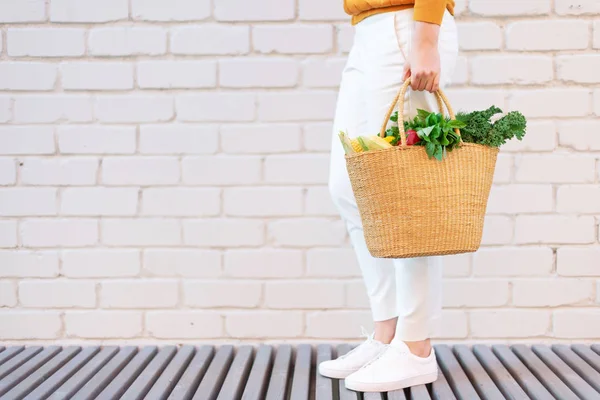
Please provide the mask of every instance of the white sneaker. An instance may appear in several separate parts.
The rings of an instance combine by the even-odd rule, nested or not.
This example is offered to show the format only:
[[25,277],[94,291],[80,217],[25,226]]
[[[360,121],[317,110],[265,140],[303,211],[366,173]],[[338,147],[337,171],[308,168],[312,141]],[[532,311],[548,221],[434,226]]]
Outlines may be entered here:
[[348,376],[345,381],[346,388],[356,391],[365,392],[384,392],[397,390],[417,385],[425,384],[433,382],[437,379],[438,369],[434,350],[432,349],[430,355],[425,358],[419,357],[412,354],[405,343],[395,339],[380,356],[372,361],[356,372]]
[[318,369],[320,374],[326,377],[338,379],[344,379],[349,375],[357,371],[362,367],[383,353],[388,346],[374,339],[374,334],[369,335],[365,333],[363,328],[363,335],[367,336],[367,340],[350,351],[334,360],[330,360],[321,362]]

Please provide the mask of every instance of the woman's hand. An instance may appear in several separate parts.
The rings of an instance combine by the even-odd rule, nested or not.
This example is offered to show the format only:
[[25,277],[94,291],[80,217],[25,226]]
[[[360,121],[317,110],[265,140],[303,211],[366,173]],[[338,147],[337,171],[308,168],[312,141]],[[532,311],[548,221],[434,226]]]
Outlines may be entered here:
[[404,80],[411,76],[411,86],[413,90],[435,92],[439,89],[440,69],[440,58],[438,49],[439,25],[416,21],[415,32],[410,54],[410,60],[405,64],[404,71]]

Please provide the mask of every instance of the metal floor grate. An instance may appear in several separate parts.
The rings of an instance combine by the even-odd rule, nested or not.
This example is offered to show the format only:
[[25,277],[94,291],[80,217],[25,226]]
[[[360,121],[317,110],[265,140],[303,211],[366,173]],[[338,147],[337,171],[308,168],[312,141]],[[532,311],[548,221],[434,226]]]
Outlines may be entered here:
[[350,345],[282,345],[275,346],[186,346],[146,347],[124,346],[82,347],[38,346],[0,347],[0,400],[25,399],[31,400],[52,399],[112,399],[277,400],[392,400],[561,399],[600,400],[600,345],[506,346],[437,345],[436,350],[441,374],[434,384],[385,394],[373,393],[361,394],[346,390],[342,381],[327,379],[316,374],[315,364],[345,353],[351,349]]

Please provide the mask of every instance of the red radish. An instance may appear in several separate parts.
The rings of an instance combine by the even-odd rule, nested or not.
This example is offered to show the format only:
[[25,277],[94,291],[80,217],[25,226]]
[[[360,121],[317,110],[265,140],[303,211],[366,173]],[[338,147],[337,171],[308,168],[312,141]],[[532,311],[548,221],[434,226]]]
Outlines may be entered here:
[[421,141],[417,133],[417,131],[413,130],[409,130],[406,132],[407,136],[407,145],[413,145]]

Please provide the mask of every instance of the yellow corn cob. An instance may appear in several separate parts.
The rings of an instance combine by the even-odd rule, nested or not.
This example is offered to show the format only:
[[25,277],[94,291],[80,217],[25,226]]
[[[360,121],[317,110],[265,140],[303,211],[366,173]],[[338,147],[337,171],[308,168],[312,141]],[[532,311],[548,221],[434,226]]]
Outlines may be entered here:
[[385,140],[389,143],[391,143],[395,138],[392,136],[388,136],[383,139]]
[[357,139],[352,139],[350,142],[352,146],[352,148],[356,151],[354,152],[360,153],[358,152],[363,152],[363,150],[360,144]]

